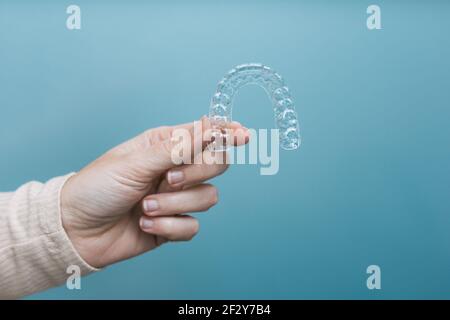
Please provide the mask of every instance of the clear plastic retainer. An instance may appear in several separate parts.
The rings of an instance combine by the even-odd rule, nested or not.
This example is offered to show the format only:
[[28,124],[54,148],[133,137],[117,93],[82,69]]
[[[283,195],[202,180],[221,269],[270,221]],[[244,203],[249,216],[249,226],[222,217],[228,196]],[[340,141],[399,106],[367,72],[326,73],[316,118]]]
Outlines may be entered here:
[[279,132],[280,146],[286,150],[292,150],[296,149],[300,146],[301,142],[299,123],[293,100],[290,93],[281,76],[270,68],[261,64],[253,63],[240,65],[230,70],[226,76],[218,83],[216,91],[211,100],[209,115],[209,119],[212,125],[212,130],[213,142],[209,144],[209,149],[218,152],[228,150],[228,141],[229,135],[226,130],[227,126],[232,120],[232,115],[233,99],[238,90],[244,86],[251,84],[257,85],[263,88],[272,102],[275,118],[275,125]]

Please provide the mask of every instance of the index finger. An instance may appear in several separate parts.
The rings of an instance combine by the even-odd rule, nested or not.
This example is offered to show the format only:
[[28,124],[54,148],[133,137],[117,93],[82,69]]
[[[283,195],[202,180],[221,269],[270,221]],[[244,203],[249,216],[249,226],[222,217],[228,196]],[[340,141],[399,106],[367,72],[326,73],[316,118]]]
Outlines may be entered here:
[[[203,116],[198,123],[197,121],[177,125],[170,127],[171,135],[178,130],[186,130],[190,132],[192,137],[197,136],[194,132],[196,124],[201,123],[202,127],[202,150],[198,150],[202,152],[211,141],[211,134],[213,127],[211,122],[207,116]],[[223,129],[227,129],[229,137],[229,141],[226,142],[231,145],[236,146],[240,146],[249,142],[250,134],[247,128],[240,123],[236,121],[231,122],[226,122]],[[206,132],[206,135],[203,134]]]

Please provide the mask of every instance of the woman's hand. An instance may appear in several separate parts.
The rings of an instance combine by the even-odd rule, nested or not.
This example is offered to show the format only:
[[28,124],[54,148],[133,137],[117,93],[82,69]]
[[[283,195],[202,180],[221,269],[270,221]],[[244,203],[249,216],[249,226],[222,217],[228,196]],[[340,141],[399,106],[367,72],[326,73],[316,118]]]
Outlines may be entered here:
[[[90,164],[68,180],[63,188],[61,195],[61,204],[63,225],[74,246],[87,263],[95,267],[102,267],[140,254],[153,249],[168,241],[190,240],[198,232],[199,226],[198,221],[186,213],[205,211],[217,203],[218,195],[216,188],[205,181],[223,173],[227,168],[227,164],[186,164],[176,166],[173,162],[171,153],[175,145],[172,135],[175,130],[182,129],[187,130],[192,138],[190,143],[194,143],[195,139],[202,139],[202,148],[196,152],[192,144],[193,157],[212,157],[211,152],[204,148],[203,133],[211,127],[207,118],[202,118],[201,123],[203,131],[199,133],[194,130],[194,123],[171,127],[163,127],[152,129],[114,148]],[[249,137],[247,130],[237,123],[230,125],[232,141],[236,144],[246,143]]]

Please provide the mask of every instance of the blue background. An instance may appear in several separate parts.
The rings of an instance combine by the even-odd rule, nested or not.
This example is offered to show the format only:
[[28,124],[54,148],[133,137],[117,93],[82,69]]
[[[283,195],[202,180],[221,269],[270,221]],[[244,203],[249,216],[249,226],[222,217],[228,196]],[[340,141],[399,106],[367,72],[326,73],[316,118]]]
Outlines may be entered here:
[[[295,98],[302,128],[303,144],[299,151],[281,151],[280,172],[274,176],[261,176],[257,165],[235,166],[213,182],[219,187],[221,202],[206,215],[200,215],[201,233],[190,243],[171,244],[137,258],[108,267],[105,271],[83,278],[81,291],[54,288],[32,298],[300,298],[450,298],[450,59],[450,3],[442,1],[376,1],[382,11],[382,30],[369,31],[366,26],[366,8],[374,1],[140,1],[75,1],[82,9],[82,29],[74,32],[65,28],[67,1],[0,1],[0,190],[9,191],[32,179],[43,181],[83,167],[108,149],[146,129],[157,126],[191,121],[208,112],[209,101],[219,79],[233,66],[247,62],[261,62],[275,68],[284,77]],[[269,100],[259,87],[247,87],[238,94],[233,117],[251,128],[271,128],[274,122]],[[366,268],[375,263],[382,269],[382,289],[369,291],[366,286]]]

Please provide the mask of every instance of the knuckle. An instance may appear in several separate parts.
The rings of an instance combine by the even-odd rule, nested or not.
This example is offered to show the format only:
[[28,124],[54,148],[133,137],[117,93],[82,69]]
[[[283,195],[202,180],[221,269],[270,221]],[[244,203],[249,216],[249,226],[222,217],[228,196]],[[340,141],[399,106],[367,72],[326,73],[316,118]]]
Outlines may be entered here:
[[151,144],[155,143],[157,140],[156,138],[157,128],[153,128],[146,130],[143,134],[147,141]]
[[152,128],[150,129],[148,129],[143,132],[143,136],[144,136],[150,139],[153,137],[154,131],[156,129]]
[[170,127],[166,126],[160,126],[160,127],[148,129],[149,130],[144,131],[144,135],[151,145],[152,144],[156,144],[169,138]]
[[157,137],[160,141],[165,140],[171,137],[170,136],[171,131],[169,126],[161,126],[156,130],[157,136]]

